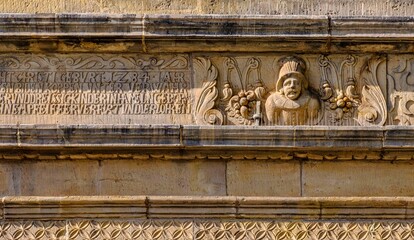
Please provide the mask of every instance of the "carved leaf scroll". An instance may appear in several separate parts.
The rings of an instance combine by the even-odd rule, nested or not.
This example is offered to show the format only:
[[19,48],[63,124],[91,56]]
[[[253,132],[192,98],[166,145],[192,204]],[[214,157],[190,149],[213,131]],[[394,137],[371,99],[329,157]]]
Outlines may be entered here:
[[361,125],[365,126],[376,125],[380,126],[384,125],[387,118],[387,110],[386,101],[381,89],[379,85],[378,76],[378,71],[379,65],[385,61],[385,56],[375,56],[368,60],[365,66],[363,67],[361,75],[361,82],[363,83],[362,94],[362,102],[358,109],[358,121]]
[[198,124],[209,125],[223,125],[223,115],[218,109],[213,109],[216,101],[218,97],[218,90],[216,86],[217,82],[218,71],[216,67],[213,65],[209,59],[199,57],[195,59],[195,63],[200,71],[199,75],[202,76],[202,82],[203,80],[202,88],[196,103],[196,121]]

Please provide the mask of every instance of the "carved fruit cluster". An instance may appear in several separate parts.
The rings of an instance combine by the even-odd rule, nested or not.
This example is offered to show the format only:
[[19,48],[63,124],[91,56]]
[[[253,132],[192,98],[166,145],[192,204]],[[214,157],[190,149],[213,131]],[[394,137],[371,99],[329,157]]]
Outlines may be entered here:
[[228,116],[234,118],[238,119],[239,123],[247,125],[251,125],[254,121],[253,116],[255,114],[257,101],[260,101],[261,97],[264,93],[264,87],[259,87],[254,90],[246,90],[248,91],[243,90],[239,91],[238,94],[231,97],[225,110],[228,112]]
[[353,106],[353,102],[346,96],[342,93],[341,93],[336,97],[331,97],[329,100],[330,104],[329,105],[330,109],[334,110],[338,108],[341,108],[345,113],[350,111]]
[[346,94],[341,90],[334,91],[336,92],[336,97],[333,90],[328,83],[326,83],[322,86],[324,95],[323,93],[322,99],[328,102],[329,103],[329,107],[330,109],[335,111],[335,120],[339,120],[343,118],[345,114],[349,113],[347,112],[352,112],[353,108],[358,106],[358,101],[353,98],[358,96],[354,94],[353,94],[352,90],[354,89],[354,85],[349,85],[347,88],[347,94]]

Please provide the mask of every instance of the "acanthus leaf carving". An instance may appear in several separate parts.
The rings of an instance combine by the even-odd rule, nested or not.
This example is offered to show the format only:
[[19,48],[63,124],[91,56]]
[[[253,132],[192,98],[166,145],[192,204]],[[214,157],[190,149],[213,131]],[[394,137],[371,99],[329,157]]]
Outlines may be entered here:
[[378,75],[378,71],[379,65],[383,63],[387,59],[383,56],[375,56],[370,58],[362,69],[361,76],[361,82],[363,85],[362,92],[362,100],[361,104],[358,108],[358,117],[357,121],[364,126],[376,125],[381,126],[385,124],[387,117],[387,110],[386,101],[382,91],[379,84]]
[[216,86],[217,82],[218,72],[217,68],[211,63],[210,59],[199,57],[195,59],[195,63],[198,67],[203,82],[201,92],[196,103],[196,121],[198,124],[209,125],[222,125],[224,121],[224,117],[222,113],[217,109],[213,109],[216,101],[218,97],[218,90]]

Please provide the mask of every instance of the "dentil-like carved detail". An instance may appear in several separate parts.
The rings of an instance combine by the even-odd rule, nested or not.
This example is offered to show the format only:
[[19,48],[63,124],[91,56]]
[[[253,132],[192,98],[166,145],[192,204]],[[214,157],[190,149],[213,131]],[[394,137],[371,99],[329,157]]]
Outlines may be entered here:
[[265,106],[267,118],[271,124],[282,125],[302,125],[309,124],[313,125],[317,121],[320,104],[316,96],[309,91],[308,86],[308,81],[305,75],[306,66],[304,61],[302,59],[295,57],[287,57],[279,60],[281,66],[278,79],[276,83],[276,91],[267,98]]
[[198,97],[196,104],[196,120],[198,124],[211,125],[222,125],[224,121],[223,115],[218,109],[213,109],[218,96],[218,89],[216,88],[218,72],[216,67],[213,65],[209,59],[199,57],[195,59],[195,63],[199,70],[202,77],[203,84],[202,87],[201,92]]
[[321,71],[321,82],[322,86],[321,91],[321,99],[329,104],[329,109],[334,111],[333,121],[338,121],[352,117],[355,107],[359,107],[360,101],[359,97],[356,92],[354,68],[356,64],[356,58],[350,54],[345,61],[343,61],[339,67],[326,56],[321,55],[319,59],[319,64]]
[[362,69],[361,76],[361,81],[359,81],[363,84],[362,93],[362,100],[361,104],[358,108],[358,121],[362,126],[376,125],[383,126],[386,120],[387,114],[386,100],[379,85],[378,76],[378,69],[379,65],[385,61],[385,56],[375,56],[370,58]]
[[[261,119],[261,103],[266,92],[260,78],[260,61],[256,58],[252,58],[248,59],[247,65],[242,73],[235,59],[230,57],[226,59],[224,67],[227,69],[225,78],[226,82],[223,89],[223,101],[227,102],[226,112],[227,112],[229,118],[235,120],[236,124],[252,125],[254,123],[259,126]],[[232,80],[230,76],[232,71],[236,71],[241,88],[237,94],[233,95]],[[255,70],[256,72],[257,79],[251,79],[250,73]],[[256,80],[253,82],[250,80]]]

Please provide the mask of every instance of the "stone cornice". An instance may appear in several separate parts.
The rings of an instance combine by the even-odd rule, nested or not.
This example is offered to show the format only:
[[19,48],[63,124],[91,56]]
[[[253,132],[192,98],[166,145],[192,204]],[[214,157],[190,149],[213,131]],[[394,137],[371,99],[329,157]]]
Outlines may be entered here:
[[326,220],[339,219],[343,220],[352,219],[394,219],[407,220],[414,219],[414,199],[410,197],[300,197],[294,198],[290,197],[223,197],[217,196],[213,197],[203,196],[113,196],[91,197],[86,196],[78,197],[2,197],[1,218],[5,220],[17,220],[21,219],[30,220],[53,220],[79,218],[85,219],[90,218],[122,218],[145,219],[189,219],[193,218],[244,219],[258,218],[263,219],[279,219]]
[[206,126],[184,125],[43,125],[0,125],[0,145],[3,149],[8,148],[43,148],[79,147],[86,148],[114,147],[163,148],[211,148],[244,149],[251,148],[255,150],[259,148],[268,149],[307,149],[311,150],[342,149],[378,150],[395,148],[401,149],[414,150],[414,136],[412,127],[396,126],[374,127],[356,127],[312,126],[263,126],[258,127],[248,126]]
[[[0,51],[42,51],[48,49],[57,52],[115,52],[119,51],[140,52],[177,52],[200,51],[289,52],[299,51],[324,53],[343,52],[375,52],[402,53],[411,52],[412,48],[410,44],[414,38],[413,24],[414,18],[410,17],[339,17],[317,16],[276,16],[254,15],[241,16],[229,15],[133,15],[63,14],[0,14],[1,43],[10,48],[0,48]],[[126,48],[111,48],[107,43],[119,42],[128,43]],[[79,44],[78,41],[91,42],[93,46],[86,44]],[[249,47],[253,41],[259,43],[253,48]],[[15,41],[30,43],[28,44],[14,44]],[[285,44],[288,42],[297,42],[301,44]],[[380,44],[374,49],[371,44]],[[42,44],[34,42],[41,40]]]
[[264,127],[218,126],[163,125],[19,125],[1,125],[0,130],[0,159],[9,160],[49,160],[70,159],[74,160],[87,159],[148,159],[152,158],[165,159],[219,159],[223,160],[234,159],[290,160],[294,159],[315,160],[362,160],[411,161],[414,157],[414,136],[412,128],[399,126],[373,127],[334,127],[330,126],[310,127],[299,126],[295,127]]

